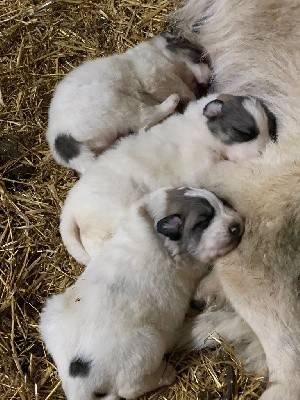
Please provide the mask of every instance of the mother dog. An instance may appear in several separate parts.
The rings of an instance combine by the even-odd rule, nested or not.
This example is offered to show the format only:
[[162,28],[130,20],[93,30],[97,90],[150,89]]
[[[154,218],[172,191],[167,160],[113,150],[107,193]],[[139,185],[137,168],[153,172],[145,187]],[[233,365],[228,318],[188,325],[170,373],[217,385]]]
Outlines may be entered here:
[[185,36],[204,47],[210,56],[215,74],[214,85],[216,90],[234,94],[254,95],[264,100],[279,119],[279,147],[270,146],[262,159],[242,166],[228,165],[211,175],[211,188],[218,189],[219,193],[231,194],[237,210],[246,216],[246,230],[241,246],[216,265],[216,273],[226,296],[237,312],[251,327],[259,339],[266,355],[270,383],[260,400],[295,400],[300,398],[300,309],[299,292],[300,258],[299,246],[300,240],[300,116],[299,112],[300,96],[300,24],[300,2],[296,0],[283,1],[279,0],[191,0],[177,13],[178,23]]

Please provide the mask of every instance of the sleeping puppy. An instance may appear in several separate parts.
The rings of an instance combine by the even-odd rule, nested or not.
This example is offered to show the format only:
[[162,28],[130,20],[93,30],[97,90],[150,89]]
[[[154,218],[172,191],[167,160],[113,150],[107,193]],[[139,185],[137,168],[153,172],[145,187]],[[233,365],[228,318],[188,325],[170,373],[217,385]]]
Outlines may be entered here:
[[69,253],[80,263],[87,264],[115,230],[120,218],[131,204],[147,193],[164,186],[201,186],[206,180],[206,173],[216,163],[226,160],[238,162],[254,157],[258,157],[274,136],[275,119],[266,110],[259,100],[250,97],[215,95],[190,103],[183,115],[175,114],[146,132],[125,138],[114,148],[109,150],[96,160],[70,191],[62,210],[60,230],[63,241]]
[[137,131],[142,128],[148,129],[174,112],[179,102],[185,103],[196,99],[197,83],[206,85],[210,77],[210,71],[208,65],[203,62],[203,54],[189,42],[181,38],[166,33],[150,40],[139,44],[123,53],[101,58],[86,62],[69,73],[57,87],[50,105],[48,129],[46,134],[52,154],[58,163],[76,170],[82,173],[93,160],[119,138]]
[[163,360],[164,354],[172,348],[176,340],[176,330],[182,323],[197,282],[206,272],[211,263],[237,246],[243,233],[243,221],[237,212],[212,193],[201,189],[182,188],[178,189],[163,188],[151,193],[130,207],[120,224],[116,233],[99,252],[75,284],[64,293],[52,297],[46,304],[41,316],[40,331],[48,349],[55,361],[68,400],[91,400],[97,398],[113,400],[122,397],[132,399],[161,386],[171,384],[175,379],[176,371]]

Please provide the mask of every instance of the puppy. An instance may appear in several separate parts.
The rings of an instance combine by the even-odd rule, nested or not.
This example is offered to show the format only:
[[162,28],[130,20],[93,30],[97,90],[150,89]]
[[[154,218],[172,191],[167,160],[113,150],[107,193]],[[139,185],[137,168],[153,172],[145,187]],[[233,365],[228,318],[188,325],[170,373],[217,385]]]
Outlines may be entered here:
[[[204,186],[212,190],[218,188],[218,193],[235,200],[235,207],[245,215],[247,223],[242,245],[227,258],[219,262],[215,267],[216,276],[234,312],[231,319],[226,320],[225,310],[219,309],[217,314],[210,313],[210,330],[218,332],[225,320],[228,326],[235,321],[232,331],[233,340],[242,342],[245,335],[245,323],[249,325],[248,340],[252,337],[252,345],[260,341],[257,355],[258,359],[266,358],[270,384],[260,400],[298,400],[300,396],[299,374],[300,370],[300,306],[299,297],[300,255],[299,248],[300,234],[300,195],[299,191],[300,159],[299,105],[300,97],[299,75],[300,55],[300,24],[300,5],[298,0],[266,0],[262,1],[232,0],[187,0],[185,7],[177,12],[176,21],[186,36],[196,44],[203,46],[209,55],[214,72],[214,88],[229,93],[259,96],[276,115],[278,122],[278,146],[270,145],[262,158],[256,162],[245,163],[241,166],[228,163],[221,168],[216,167]],[[208,319],[196,322],[192,333],[199,334],[191,342],[200,344],[205,338]]]
[[69,253],[79,262],[87,264],[115,230],[120,218],[131,204],[150,191],[169,185],[176,186],[201,186],[205,181],[206,172],[216,163],[224,159],[239,162],[254,157],[258,157],[274,136],[274,120],[259,100],[250,97],[215,95],[190,103],[183,115],[175,114],[148,131],[123,139],[115,148],[108,151],[96,160],[70,191],[62,210],[60,229],[62,239]]
[[237,246],[243,232],[243,220],[235,211],[212,193],[205,190],[188,188],[174,189],[163,188],[144,197],[130,208],[122,220],[116,233],[105,245],[89,265],[77,282],[63,294],[57,295],[48,300],[41,316],[40,331],[48,349],[56,362],[65,392],[69,400],[91,400],[99,397],[112,400],[121,397],[132,399],[156,388],[174,382],[176,371],[163,360],[164,354],[173,347],[176,339],[176,331],[183,320],[197,281],[204,274],[211,263]]
[[169,34],[165,34],[139,44],[124,53],[95,59],[84,63],[67,75],[57,87],[50,105],[48,127],[46,135],[52,154],[58,163],[76,170],[82,173],[93,160],[119,138],[143,128],[147,129],[156,124],[174,112],[179,101],[185,103],[196,98],[197,84],[206,84],[210,77],[210,71],[208,65],[202,62],[203,56],[199,50],[187,41]]

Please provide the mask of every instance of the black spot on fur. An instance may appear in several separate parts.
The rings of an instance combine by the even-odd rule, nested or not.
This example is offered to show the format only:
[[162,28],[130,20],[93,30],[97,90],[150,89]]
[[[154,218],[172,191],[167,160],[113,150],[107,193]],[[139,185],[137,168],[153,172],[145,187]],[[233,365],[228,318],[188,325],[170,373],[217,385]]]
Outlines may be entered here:
[[79,357],[72,360],[69,367],[69,372],[70,376],[74,378],[77,377],[87,377],[89,374],[90,369],[90,365],[91,361],[85,361]]
[[204,53],[202,49],[200,49],[191,43],[191,42],[184,38],[179,36],[176,36],[166,32],[162,35],[166,40],[167,43],[166,48],[172,52],[188,58],[194,63],[197,64],[201,62],[206,62],[206,58]]
[[66,162],[68,162],[75,157],[79,155],[80,151],[79,142],[74,139],[71,135],[65,134],[59,134],[55,140],[55,148],[60,157]]
[[232,205],[225,199],[220,197],[218,197],[219,199],[225,207],[232,209],[234,209]]
[[206,305],[205,301],[200,301],[195,299],[191,299],[189,304],[190,308],[191,308],[200,312],[204,311]]
[[95,398],[102,398],[108,395],[106,394],[108,393],[94,393]]
[[172,214],[174,215],[170,215],[163,218],[157,222],[157,232],[167,237],[171,240],[173,241],[177,241],[181,238],[182,234],[181,232],[182,228],[182,224],[181,217],[179,214]]

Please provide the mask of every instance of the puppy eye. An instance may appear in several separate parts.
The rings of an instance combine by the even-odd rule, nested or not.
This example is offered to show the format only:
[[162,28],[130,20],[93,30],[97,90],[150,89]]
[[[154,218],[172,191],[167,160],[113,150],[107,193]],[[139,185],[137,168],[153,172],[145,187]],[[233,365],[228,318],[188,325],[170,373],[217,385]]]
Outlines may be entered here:
[[254,137],[255,135],[255,129],[250,127],[249,128],[247,131],[241,131],[240,129],[233,127],[232,127],[234,131],[238,136],[243,137]]
[[207,215],[202,215],[204,216],[200,216],[197,221],[193,228],[193,230],[200,229],[204,230],[205,229],[209,226],[211,219],[211,217]]

